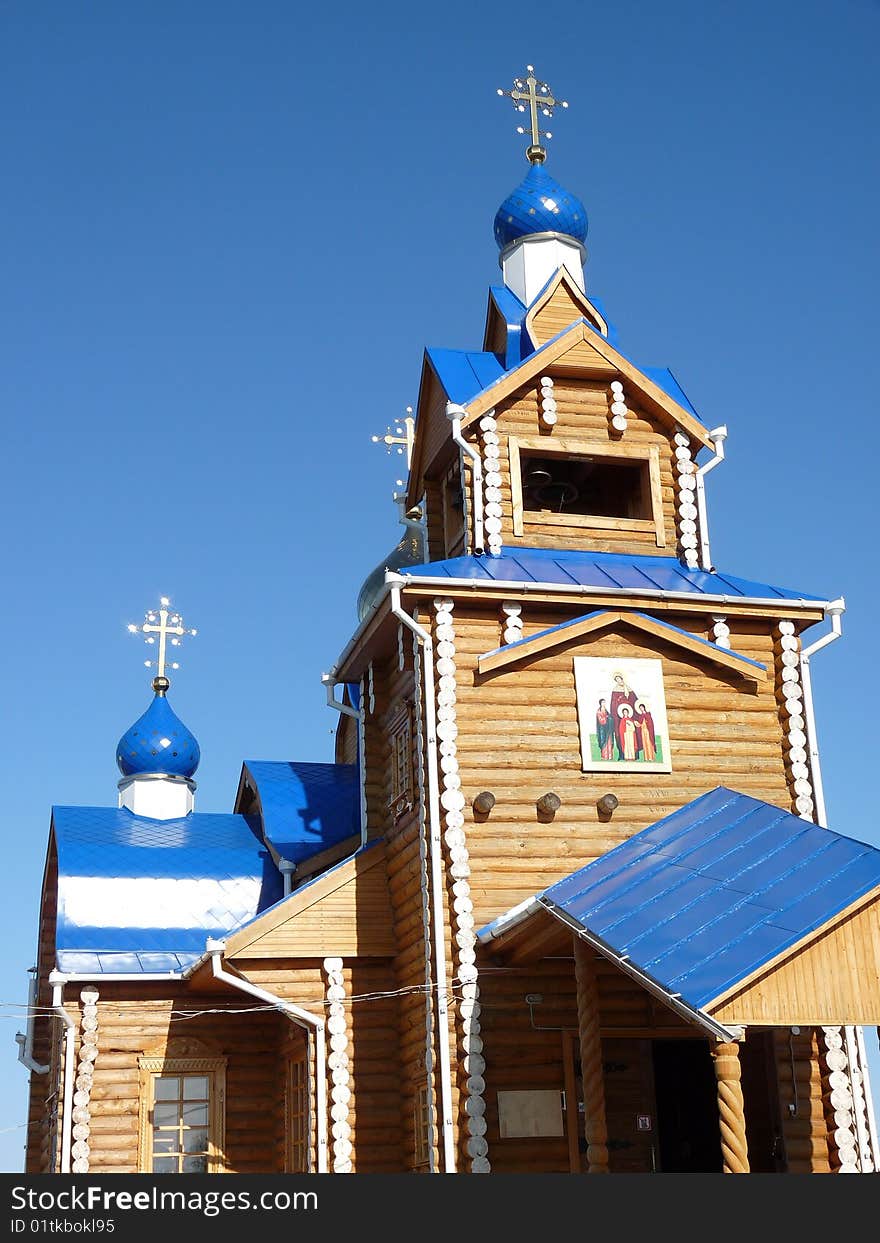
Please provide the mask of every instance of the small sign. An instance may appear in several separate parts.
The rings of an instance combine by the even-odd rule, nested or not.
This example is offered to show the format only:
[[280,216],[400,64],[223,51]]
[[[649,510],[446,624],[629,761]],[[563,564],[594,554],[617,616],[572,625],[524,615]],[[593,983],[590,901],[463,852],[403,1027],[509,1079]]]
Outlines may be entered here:
[[644,1114],[637,1115],[637,1129],[641,1132],[647,1132],[652,1130],[652,1119],[650,1115]]

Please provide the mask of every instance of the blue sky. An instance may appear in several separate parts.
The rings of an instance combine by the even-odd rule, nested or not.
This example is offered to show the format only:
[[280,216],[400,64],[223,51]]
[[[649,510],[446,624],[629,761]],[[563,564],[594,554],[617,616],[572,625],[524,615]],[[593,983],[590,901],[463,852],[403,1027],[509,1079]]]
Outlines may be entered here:
[[[709,426],[729,425],[728,461],[708,483],[714,558],[720,569],[848,599],[843,639],[816,658],[813,675],[831,825],[880,845],[874,806],[877,578],[877,252],[880,5],[848,0],[829,8],[812,0],[583,4],[351,4],[309,8],[273,0],[62,4],[0,3],[0,137],[5,203],[0,241],[2,355],[5,710],[0,721],[6,882],[2,1001],[24,1001],[51,803],[112,804],[116,796],[115,741],[150,699],[142,646],[124,629],[164,592],[200,632],[185,651],[170,699],[202,743],[198,807],[230,810],[243,758],[329,759],[334,721],[319,680],[350,635],[359,583],[398,538],[390,495],[397,468],[369,440],[415,399],[423,345],[479,347],[486,286],[498,275],[493,212],[526,169],[511,107],[494,94],[530,61],[572,105],[556,122],[548,169],[585,199],[590,218],[588,288],[602,297],[628,355],[647,364],[670,365]],[[25,1082],[9,1018],[0,1075],[0,1168],[20,1167]]]

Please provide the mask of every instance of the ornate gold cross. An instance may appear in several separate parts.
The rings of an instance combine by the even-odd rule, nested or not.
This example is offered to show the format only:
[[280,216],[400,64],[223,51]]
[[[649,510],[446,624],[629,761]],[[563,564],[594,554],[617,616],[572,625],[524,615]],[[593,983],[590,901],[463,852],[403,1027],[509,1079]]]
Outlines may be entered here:
[[[515,78],[514,87],[512,91],[496,90],[499,96],[510,98],[518,112],[529,112],[529,130],[532,142],[525,152],[530,164],[543,163],[547,153],[541,142],[542,138],[552,139],[552,132],[540,130],[539,114],[550,119],[553,115],[553,109],[558,106],[564,109],[568,107],[568,102],[554,98],[548,83],[536,79],[533,66],[528,65],[526,78]],[[524,135],[527,131],[524,126],[518,126],[517,132]]]
[[414,440],[414,423],[413,410],[412,406],[406,406],[406,417],[396,420],[394,427],[389,427],[384,436],[373,435],[371,439],[373,443],[382,443],[386,445],[389,455],[395,447],[398,455],[406,454],[407,468],[411,467],[412,452]]
[[129,633],[141,633],[145,635],[145,641],[148,645],[155,646],[158,637],[158,657],[156,661],[146,660],[144,663],[147,668],[156,667],[158,678],[166,678],[166,667],[175,670],[179,668],[179,663],[166,660],[166,647],[170,639],[170,645],[179,648],[182,636],[187,635],[195,636],[198,630],[185,628],[180,614],[171,610],[170,598],[161,597],[159,609],[146,612],[144,623],[140,626],[128,624]]

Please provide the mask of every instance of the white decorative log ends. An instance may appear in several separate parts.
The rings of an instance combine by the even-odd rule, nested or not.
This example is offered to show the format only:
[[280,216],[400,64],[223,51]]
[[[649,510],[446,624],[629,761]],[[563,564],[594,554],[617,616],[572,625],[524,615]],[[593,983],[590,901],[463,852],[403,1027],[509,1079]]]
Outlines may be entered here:
[[853,1098],[853,1108],[860,1169],[861,1173],[872,1173],[877,1171],[877,1155],[874,1150],[872,1120],[869,1116],[869,1108],[865,1088],[868,1069],[863,1050],[863,1042],[860,1030],[853,1026],[847,1026],[844,1030],[844,1044],[848,1062],[850,1082]]
[[90,1102],[94,1073],[94,1067],[98,1054],[98,1029],[97,1006],[99,995],[97,990],[87,987],[82,990],[80,996],[82,1007],[80,1030],[80,1043],[77,1072],[72,1100],[72,1128],[71,1169],[73,1174],[84,1174],[89,1172],[91,1120]]
[[479,991],[473,909],[469,885],[470,867],[464,824],[465,797],[462,793],[457,756],[455,634],[453,620],[453,601],[446,599],[435,599],[434,633],[437,655],[437,730],[442,786],[440,800],[445,822],[444,840],[451,891],[453,960],[456,966],[454,988],[458,998],[460,1068],[463,1080],[462,1091],[468,1136],[465,1146],[472,1173],[490,1173],[485,1115],[485,1063],[481,1036]]
[[425,1002],[425,1070],[428,1087],[428,1147],[429,1169],[432,1173],[435,1168],[435,1135],[433,1085],[433,1046],[434,1014],[432,980],[431,926],[429,880],[429,859],[426,809],[427,805],[422,694],[420,638],[414,633],[412,637],[414,666],[413,670],[416,778],[418,791],[419,865],[424,958]]
[[398,623],[397,633],[398,653],[398,670],[403,671],[405,667],[404,629],[403,623]]
[[840,1027],[822,1027],[817,1030],[819,1043],[823,1101],[828,1132],[829,1159],[834,1173],[859,1173],[861,1168],[853,1092],[848,1068],[849,1064],[845,1048],[844,1030]]
[[713,616],[712,638],[716,645],[729,650],[731,646],[730,637],[730,629],[724,616]]
[[611,382],[610,389],[611,403],[610,407],[612,432],[620,438],[627,429],[627,417],[629,413],[625,400],[622,383],[617,380]]
[[371,716],[375,710],[374,677],[374,673],[373,662],[371,661],[368,667],[368,709]]
[[361,830],[364,840],[367,836],[368,816],[368,804],[366,774],[366,714],[365,691],[365,678],[361,677],[359,684],[359,708],[357,720],[358,730],[357,734],[360,782],[360,822]]
[[352,1173],[352,1157],[351,1128],[349,1121],[349,1107],[351,1101],[348,1028],[345,1007],[345,989],[343,975],[343,960],[339,957],[328,957],[323,960],[323,968],[326,976],[325,1001],[329,1053],[327,1059],[330,1076],[330,1107],[333,1162],[333,1173]]
[[542,376],[540,382],[541,410],[541,423],[546,427],[551,429],[556,425],[558,416],[554,392],[554,382],[550,376]]
[[814,821],[814,801],[808,753],[805,719],[803,713],[803,690],[800,679],[800,641],[795,632],[795,625],[790,621],[782,621],[778,623],[776,648],[777,696],[782,706],[784,738],[787,751],[786,768],[794,812],[807,821]]
[[676,519],[679,553],[680,557],[688,568],[697,568],[699,564],[698,544],[699,536],[697,525],[698,513],[695,496],[696,490],[696,468],[692,458],[690,439],[686,433],[679,428],[674,435],[677,481],[677,496]]
[[502,645],[508,645],[522,639],[523,633],[522,606],[518,604],[506,601],[501,604],[502,618]]
[[484,492],[484,528],[486,541],[490,555],[500,555],[502,544],[502,503],[500,461],[500,444],[494,412],[490,412],[479,421],[483,466]]

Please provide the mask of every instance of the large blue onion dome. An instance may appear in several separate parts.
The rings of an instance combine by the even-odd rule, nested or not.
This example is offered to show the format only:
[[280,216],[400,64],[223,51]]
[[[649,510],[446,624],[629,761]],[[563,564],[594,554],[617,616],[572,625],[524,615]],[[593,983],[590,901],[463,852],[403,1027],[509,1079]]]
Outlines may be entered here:
[[499,208],[494,221],[494,236],[501,251],[518,238],[532,234],[552,231],[570,236],[582,244],[586,239],[588,227],[586,210],[581,200],[565,189],[549,174],[541,163],[533,163],[522,182],[505,200]]
[[123,734],[117,746],[117,764],[123,775],[158,774],[189,778],[194,774],[200,761],[200,748],[194,736],[172,710],[167,700],[168,679],[158,677],[153,680],[154,699],[144,714]]

